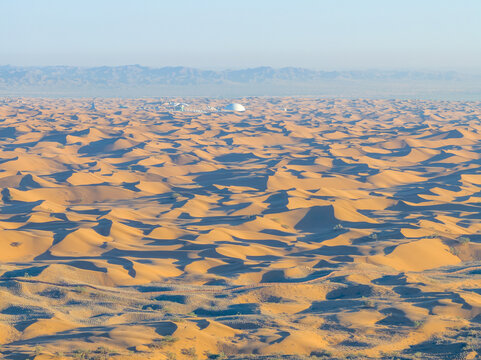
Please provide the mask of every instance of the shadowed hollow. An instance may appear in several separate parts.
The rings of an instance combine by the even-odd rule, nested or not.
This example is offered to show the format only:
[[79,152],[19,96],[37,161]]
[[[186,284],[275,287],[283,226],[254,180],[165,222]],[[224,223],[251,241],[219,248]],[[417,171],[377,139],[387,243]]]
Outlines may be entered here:
[[[280,354],[340,358],[352,354],[369,358],[415,357],[452,358],[454,353],[475,357],[481,332],[481,159],[481,103],[453,102],[279,98],[248,98],[235,100],[245,106],[246,112],[207,112],[167,111],[158,100],[96,100],[94,106],[89,100],[5,99],[0,103],[0,184],[2,201],[0,211],[0,351],[6,359],[24,359],[26,355],[44,359],[104,355],[108,358],[145,359],[183,358]],[[228,101],[205,99],[173,99],[197,109],[224,109]]]

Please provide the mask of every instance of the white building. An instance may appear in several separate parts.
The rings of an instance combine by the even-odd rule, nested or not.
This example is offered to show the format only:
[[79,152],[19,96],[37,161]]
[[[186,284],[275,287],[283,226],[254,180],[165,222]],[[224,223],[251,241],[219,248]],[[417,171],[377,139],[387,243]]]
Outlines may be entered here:
[[244,106],[240,104],[236,103],[232,103],[225,107],[224,110],[227,111],[242,112],[246,110]]

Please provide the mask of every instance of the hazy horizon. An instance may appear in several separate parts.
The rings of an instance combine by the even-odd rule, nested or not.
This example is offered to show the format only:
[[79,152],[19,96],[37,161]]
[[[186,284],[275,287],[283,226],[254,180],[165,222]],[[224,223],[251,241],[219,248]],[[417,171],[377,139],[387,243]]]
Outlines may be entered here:
[[481,357],[481,56],[481,0],[298,0],[246,0],[239,2],[220,0],[70,0],[0,0],[0,203],[0,359],[220,360],[477,359]]
[[261,64],[253,66],[219,66],[215,67],[201,66],[191,66],[175,64],[168,64],[159,66],[151,65],[147,65],[140,63],[129,63],[113,65],[106,64],[90,65],[76,65],[57,63],[59,64],[43,65],[34,64],[30,65],[20,65],[9,63],[0,63],[0,67],[8,66],[22,68],[35,68],[58,67],[70,67],[87,69],[92,68],[98,68],[105,67],[110,68],[133,67],[138,66],[152,69],[165,68],[189,68],[204,71],[226,71],[245,70],[263,68],[271,68],[275,70],[278,70],[286,68],[293,68],[324,72],[367,72],[371,71],[390,72],[423,72],[427,73],[434,72],[444,73],[455,72],[460,74],[475,75],[481,75],[481,69],[465,69],[463,70],[451,68],[441,69],[434,69],[418,67],[419,68],[404,68],[400,67],[396,68],[377,68],[373,67],[357,68],[316,68],[292,65],[282,66],[273,66],[269,64]]
[[481,48],[474,46],[481,38],[479,19],[481,2],[470,0],[456,2],[427,0],[420,3],[412,0],[397,3],[374,0],[359,2],[348,0],[329,2],[301,1],[294,4],[288,1],[264,1],[260,3],[248,0],[240,4],[213,0],[202,2],[184,0],[173,3],[148,0],[135,2],[106,0],[99,3],[92,0],[77,2],[19,0],[0,2],[0,11],[8,15],[0,25],[2,45],[0,56],[2,64],[16,66],[52,66],[59,65],[88,67],[138,64],[151,67],[184,66],[205,69],[231,69],[270,66],[276,68],[292,66],[318,70],[405,70],[481,72]]

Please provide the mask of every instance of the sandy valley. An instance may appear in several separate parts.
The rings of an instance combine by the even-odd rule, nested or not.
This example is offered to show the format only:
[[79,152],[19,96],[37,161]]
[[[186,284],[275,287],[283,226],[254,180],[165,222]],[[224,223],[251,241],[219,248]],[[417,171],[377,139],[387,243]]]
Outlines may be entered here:
[[[481,103],[405,100],[341,100],[297,98],[237,98],[248,109],[244,113],[188,110],[222,108],[230,101],[219,99],[96,99],[92,107],[92,99],[4,99],[0,101],[0,352],[5,359],[175,359],[298,355],[337,358],[405,359],[418,358],[476,358],[481,345]],[[188,102],[186,111],[169,111],[164,102]]]

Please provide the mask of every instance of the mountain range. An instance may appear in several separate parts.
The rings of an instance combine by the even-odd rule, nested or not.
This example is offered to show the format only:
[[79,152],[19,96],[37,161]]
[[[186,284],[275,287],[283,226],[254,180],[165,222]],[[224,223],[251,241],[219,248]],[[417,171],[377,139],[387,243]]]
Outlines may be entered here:
[[[54,94],[67,96],[72,95],[117,96],[148,96],[158,93],[162,95],[204,95],[208,96],[217,95],[236,96],[259,95],[315,95],[354,96],[358,93],[362,95],[362,91],[379,91],[379,95],[386,94],[385,88],[392,90],[412,91],[412,82],[424,88],[431,89],[462,91],[473,91],[472,86],[481,81],[481,76],[468,75],[450,71],[443,72],[427,71],[396,71],[376,70],[354,71],[321,71],[295,67],[274,68],[270,67],[260,67],[244,69],[220,70],[205,70],[181,66],[156,68],[137,65],[89,67],[65,66],[41,66],[29,67],[5,65],[0,67],[0,95],[49,95]],[[476,85],[474,90],[476,94],[479,89]]]

